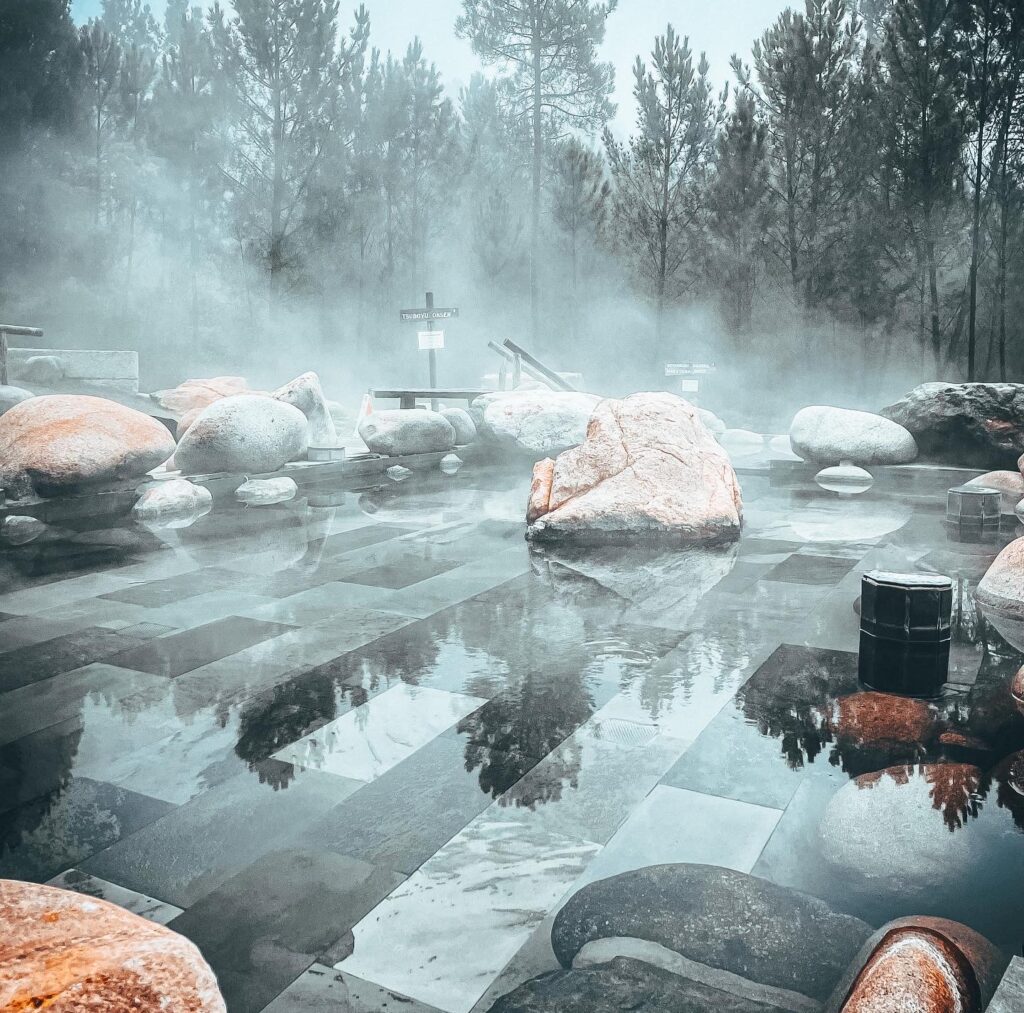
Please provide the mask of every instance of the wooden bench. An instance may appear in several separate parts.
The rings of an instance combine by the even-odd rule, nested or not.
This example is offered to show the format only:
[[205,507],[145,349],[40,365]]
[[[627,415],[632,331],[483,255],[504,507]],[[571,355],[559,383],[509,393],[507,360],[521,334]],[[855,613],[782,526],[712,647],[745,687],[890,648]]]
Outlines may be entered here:
[[400,409],[411,409],[416,407],[417,400],[428,400],[432,401],[445,400],[464,401],[468,404],[477,398],[492,391],[483,389],[465,388],[373,388],[370,392],[374,398],[400,400]]

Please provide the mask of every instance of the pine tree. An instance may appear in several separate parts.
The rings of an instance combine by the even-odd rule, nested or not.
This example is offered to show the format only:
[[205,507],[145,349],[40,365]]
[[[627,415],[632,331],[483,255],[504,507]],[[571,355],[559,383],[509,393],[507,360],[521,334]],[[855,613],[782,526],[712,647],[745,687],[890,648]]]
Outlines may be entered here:
[[532,160],[531,207],[531,272],[530,277],[531,333],[535,339],[540,333],[540,226],[546,139],[566,128],[595,129],[608,120],[614,111],[608,99],[613,87],[613,68],[597,59],[597,49],[604,38],[607,16],[614,11],[618,0],[481,0],[463,0],[464,12],[456,22],[456,33],[469,41],[485,65],[497,65],[507,73],[505,91],[511,115],[517,122],[530,125]]

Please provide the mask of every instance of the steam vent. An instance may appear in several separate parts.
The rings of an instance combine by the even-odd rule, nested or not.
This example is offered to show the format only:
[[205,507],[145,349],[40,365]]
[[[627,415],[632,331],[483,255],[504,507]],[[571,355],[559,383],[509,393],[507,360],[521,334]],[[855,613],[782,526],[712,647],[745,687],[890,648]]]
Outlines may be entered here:
[[0,0],[0,1013],[1024,1013],[1024,3],[1019,0],[753,0],[741,5],[606,0]]

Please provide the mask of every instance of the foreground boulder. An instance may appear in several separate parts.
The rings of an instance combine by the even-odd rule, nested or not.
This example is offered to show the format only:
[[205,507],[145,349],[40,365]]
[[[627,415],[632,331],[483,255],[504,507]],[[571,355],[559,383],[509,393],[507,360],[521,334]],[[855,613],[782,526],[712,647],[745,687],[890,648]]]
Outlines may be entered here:
[[333,446],[337,444],[337,432],[317,374],[311,371],[302,374],[276,391],[273,396],[278,400],[298,408],[308,419],[308,444],[312,446]]
[[424,453],[448,452],[456,446],[456,431],[448,420],[440,413],[425,409],[398,409],[378,411],[367,416],[359,423],[358,432],[370,452],[392,457]]
[[586,945],[601,939],[629,939],[655,945],[714,971],[731,973],[752,983],[793,993],[821,1002],[828,998],[841,975],[872,931],[861,920],[836,912],[818,898],[737,871],[701,864],[675,864],[646,867],[592,883],[577,892],[555,917],[550,939],[558,961],[567,968]]
[[57,1013],[166,1013],[224,1013],[225,1009],[214,975],[194,945],[184,937],[107,902],[60,889],[16,881],[0,880],[0,912],[5,930],[0,937],[0,1009],[12,1011],[43,1009]]
[[792,450],[804,460],[825,464],[832,464],[848,461],[856,465],[890,465],[908,463],[917,458],[918,448],[914,438],[908,430],[881,415],[829,406],[809,406],[798,411],[792,422],[789,435]]
[[19,403],[33,397],[32,392],[20,387],[8,385],[0,385],[0,415],[2,415]]
[[583,445],[535,465],[527,516],[529,539],[588,542],[627,542],[646,537],[665,537],[684,543],[713,543],[737,539],[740,533],[742,505],[738,482],[728,457],[688,403],[673,395],[659,392],[634,394],[623,400],[603,400],[594,411]]
[[492,1005],[490,1013],[620,1013],[627,1010],[633,1013],[777,1013],[788,1013],[789,1007],[781,1007],[736,994],[684,977],[641,960],[619,957],[606,963],[584,968],[551,972],[527,981]]
[[275,471],[287,463],[301,458],[306,452],[308,423],[305,415],[296,407],[263,395],[248,394],[228,397],[215,401],[202,411],[182,438],[174,454],[175,465],[186,474],[225,472],[249,474],[263,474]]
[[141,477],[167,459],[175,450],[173,438],[163,425],[149,416],[106,399],[79,395],[48,395],[22,401],[0,417],[0,484],[18,495],[28,494],[33,487],[40,495],[53,495],[87,484],[116,481]]
[[498,450],[537,458],[552,455],[581,444],[585,438],[590,415],[600,400],[597,396],[584,393],[542,390],[532,391],[494,392],[476,399],[471,406],[471,412],[482,442]]
[[914,436],[923,458],[967,466],[995,468],[1011,468],[1024,450],[1024,384],[1006,383],[954,383],[933,382],[919,385],[898,401],[882,410],[881,414],[904,427]]
[[987,613],[992,611],[1024,622],[1024,537],[1011,542],[1002,549],[979,582],[975,594],[975,600]]
[[916,1013],[980,1013],[988,1005],[1007,961],[989,941],[967,926],[947,919],[923,916],[898,919],[885,925],[873,935],[841,981],[826,1008],[827,1013],[889,1013],[906,1010]]

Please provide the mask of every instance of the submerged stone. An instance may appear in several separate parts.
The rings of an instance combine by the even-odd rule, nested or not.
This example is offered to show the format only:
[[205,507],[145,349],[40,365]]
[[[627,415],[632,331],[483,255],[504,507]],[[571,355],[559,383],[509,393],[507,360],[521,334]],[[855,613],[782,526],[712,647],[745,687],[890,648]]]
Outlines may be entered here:
[[22,401],[0,417],[0,485],[21,495],[33,488],[42,495],[53,495],[86,485],[141,477],[167,459],[175,450],[173,438],[163,425],[149,416],[104,398],[78,395],[48,395]]
[[874,483],[874,478],[867,470],[847,462],[837,465],[820,470],[815,476],[815,482],[821,488],[827,491],[849,494],[858,494],[868,491]]
[[464,462],[456,454],[448,454],[442,458],[439,465],[442,472],[447,475],[454,475],[460,470]]
[[55,1013],[117,1013],[128,1010],[151,1013],[173,1010],[182,1013],[224,1013],[225,1006],[212,971],[192,941],[103,900],[60,889],[23,882],[0,879],[0,914],[5,929],[0,940],[0,1008],[12,1011],[44,1008]]
[[848,462],[857,465],[901,464],[911,462],[917,457],[918,449],[913,436],[906,429],[881,415],[829,406],[816,405],[804,408],[797,412],[792,422],[789,435],[793,451],[805,460],[827,464],[839,462]]
[[169,479],[145,490],[132,509],[132,517],[141,523],[169,527],[183,527],[193,523],[212,509],[212,495],[208,489],[183,479]]
[[288,477],[261,480],[255,479],[248,480],[236,489],[235,496],[238,501],[253,506],[261,506],[277,504],[291,500],[297,495],[298,487],[294,480]]
[[555,955],[563,966],[569,967],[583,947],[594,940],[612,937],[629,937],[658,944],[694,962],[762,984],[823,1002],[872,930],[865,922],[835,911],[815,897],[746,874],[721,867],[696,864],[673,864],[647,867],[588,884],[569,900],[554,919],[551,940]]
[[707,543],[733,540],[739,537],[742,513],[740,488],[727,454],[716,442],[689,403],[673,395],[659,392],[634,394],[622,400],[603,400],[594,411],[583,445],[536,464],[527,513],[527,538],[546,541],[605,542],[632,542],[646,538],[665,538],[684,543]]
[[0,536],[4,543],[13,546],[18,546],[30,543],[40,536],[47,528],[46,524],[34,517],[26,515],[7,515],[0,524]]
[[401,482],[411,477],[413,473],[411,469],[398,465],[394,465],[385,470],[384,474],[390,479],[395,482]]
[[680,976],[641,960],[619,957],[608,962],[585,968],[549,972],[526,982],[490,1006],[491,1013],[620,1013],[625,1010],[635,1013],[758,1013],[789,1013],[789,1008],[759,1001]]

